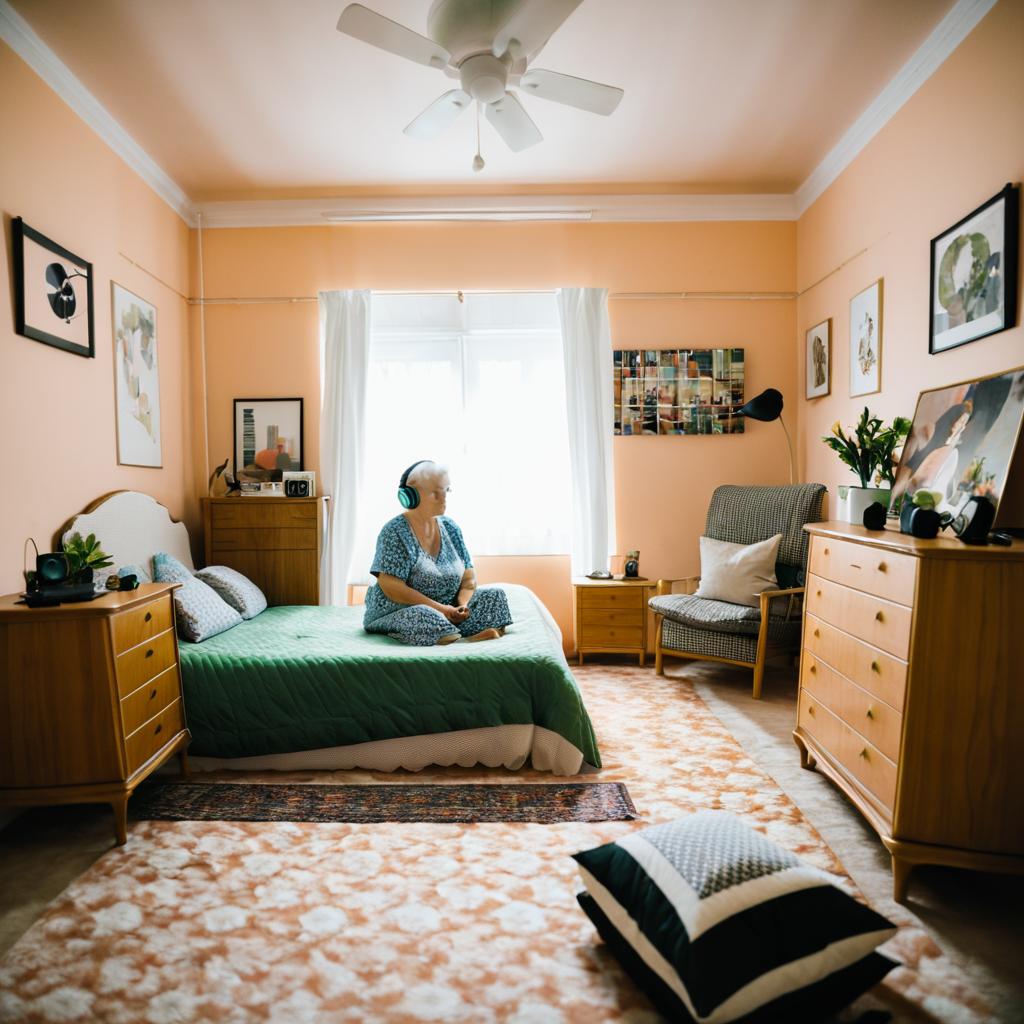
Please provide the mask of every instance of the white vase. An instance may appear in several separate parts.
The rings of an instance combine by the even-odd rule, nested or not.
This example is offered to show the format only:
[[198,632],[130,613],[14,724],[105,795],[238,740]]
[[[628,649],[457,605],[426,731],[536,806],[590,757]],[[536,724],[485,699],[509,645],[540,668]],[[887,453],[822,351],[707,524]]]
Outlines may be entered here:
[[887,509],[891,493],[890,489],[868,488],[858,486],[840,485],[837,489],[837,496],[836,518],[841,521],[851,523],[862,524],[864,510],[874,502],[881,502]]

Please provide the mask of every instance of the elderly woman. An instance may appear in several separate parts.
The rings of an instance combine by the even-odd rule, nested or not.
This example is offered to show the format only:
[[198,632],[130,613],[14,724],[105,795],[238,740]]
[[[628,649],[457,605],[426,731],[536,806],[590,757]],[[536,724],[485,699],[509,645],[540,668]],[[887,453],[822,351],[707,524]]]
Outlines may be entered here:
[[405,511],[387,522],[379,534],[371,572],[378,582],[366,592],[364,626],[368,632],[386,634],[404,643],[423,646],[451,643],[461,637],[471,641],[497,639],[512,621],[504,591],[499,588],[477,589],[474,568],[459,527],[444,515],[449,487],[448,473],[435,463],[425,460],[413,464],[402,475],[397,496]]

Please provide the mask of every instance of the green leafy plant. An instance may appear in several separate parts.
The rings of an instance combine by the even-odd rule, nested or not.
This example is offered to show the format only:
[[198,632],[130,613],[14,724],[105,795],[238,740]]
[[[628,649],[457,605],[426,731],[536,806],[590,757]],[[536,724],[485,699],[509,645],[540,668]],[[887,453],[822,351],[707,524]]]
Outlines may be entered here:
[[100,542],[96,539],[95,534],[89,534],[84,540],[80,533],[76,532],[67,538],[63,546],[63,551],[68,564],[69,576],[74,577],[86,569],[96,570],[108,567],[113,564],[113,560],[101,549]]
[[889,426],[885,426],[880,418],[871,414],[866,406],[852,432],[845,434],[839,420],[833,424],[831,434],[821,439],[838,454],[842,462],[858,475],[861,487],[868,487],[873,479],[880,485],[893,486],[896,467],[894,452],[905,440],[911,428],[911,420],[897,415]]

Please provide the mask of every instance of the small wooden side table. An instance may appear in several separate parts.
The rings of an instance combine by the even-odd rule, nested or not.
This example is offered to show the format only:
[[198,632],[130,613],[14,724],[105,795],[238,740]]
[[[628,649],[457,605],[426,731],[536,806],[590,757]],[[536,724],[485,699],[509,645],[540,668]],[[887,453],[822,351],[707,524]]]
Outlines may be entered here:
[[585,653],[625,653],[638,655],[639,666],[644,666],[648,639],[648,601],[657,588],[656,581],[645,579],[597,580],[581,577],[573,580],[574,594],[574,626],[578,663],[582,666]]
[[27,608],[16,594],[0,597],[0,806],[28,806],[88,802],[112,805],[118,846],[127,841],[126,803],[137,786],[174,754],[180,755],[183,775],[187,773],[186,748],[191,739],[185,720],[172,597],[176,583],[148,583],[133,591],[109,593],[89,602],[63,604],[48,608]]

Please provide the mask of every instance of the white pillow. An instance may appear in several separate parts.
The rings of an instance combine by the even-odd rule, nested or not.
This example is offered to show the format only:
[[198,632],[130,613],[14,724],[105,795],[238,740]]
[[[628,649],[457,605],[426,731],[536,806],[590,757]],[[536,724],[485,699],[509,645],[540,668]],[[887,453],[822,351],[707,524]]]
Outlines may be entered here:
[[750,545],[743,545],[717,540],[704,536],[700,537],[701,582],[695,596],[737,604],[758,607],[760,592],[778,587],[775,569],[778,551],[783,535],[779,533],[766,540]]

